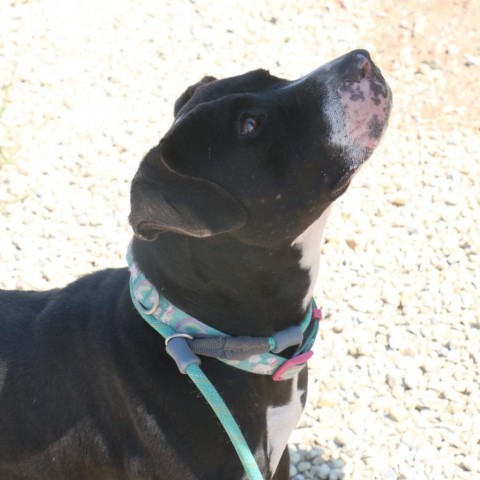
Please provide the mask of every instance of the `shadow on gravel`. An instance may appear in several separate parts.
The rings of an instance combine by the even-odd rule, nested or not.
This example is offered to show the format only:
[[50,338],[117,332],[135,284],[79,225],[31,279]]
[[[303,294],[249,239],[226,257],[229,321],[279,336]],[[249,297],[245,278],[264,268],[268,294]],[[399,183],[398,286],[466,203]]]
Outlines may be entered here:
[[335,459],[329,458],[322,449],[317,447],[309,449],[299,448],[291,445],[290,450],[291,461],[290,476],[290,480],[340,480],[344,478],[344,472],[345,462],[340,459]]

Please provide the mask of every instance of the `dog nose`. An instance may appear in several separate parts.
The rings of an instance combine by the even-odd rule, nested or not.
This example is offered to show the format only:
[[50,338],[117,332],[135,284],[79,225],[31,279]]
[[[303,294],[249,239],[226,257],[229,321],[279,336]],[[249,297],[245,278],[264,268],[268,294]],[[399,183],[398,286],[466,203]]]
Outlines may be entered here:
[[371,71],[371,60],[369,52],[367,50],[359,49],[354,51],[353,51],[347,56],[345,66],[345,71],[343,75],[343,79],[347,81],[354,82],[358,82],[367,76]]

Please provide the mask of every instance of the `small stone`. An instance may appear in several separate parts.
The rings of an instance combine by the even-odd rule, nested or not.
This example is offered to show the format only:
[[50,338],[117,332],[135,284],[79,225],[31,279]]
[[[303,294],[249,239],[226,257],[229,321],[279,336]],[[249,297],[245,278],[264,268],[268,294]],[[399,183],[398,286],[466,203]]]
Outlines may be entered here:
[[449,44],[446,49],[446,53],[447,53],[450,55],[455,56],[459,54],[460,52],[460,50],[458,46],[453,44]]
[[290,464],[290,477],[294,477],[297,473],[297,468],[294,466],[296,465]]
[[328,479],[331,480],[340,480],[343,476],[342,471],[339,469],[332,469],[330,472]]
[[411,389],[416,389],[419,385],[420,383],[423,379],[423,375],[421,370],[417,368],[413,368],[409,369],[405,377],[404,378],[404,382],[407,387]]
[[338,432],[334,439],[334,442],[341,448],[347,445],[348,445],[352,444],[355,438],[355,435],[353,431],[348,429],[342,429],[342,430]]
[[401,405],[397,403],[393,403],[388,407],[387,412],[393,420],[397,422],[401,422],[407,418],[408,416],[408,412],[406,408]]
[[322,480],[327,480],[329,477],[331,470],[328,464],[324,463],[323,464],[319,466],[318,473],[319,478]]
[[423,463],[430,459],[434,459],[437,458],[438,454],[438,450],[432,445],[428,444],[424,444],[419,447],[415,455],[415,460],[417,460],[422,463]]
[[394,327],[390,332],[388,339],[388,343],[389,347],[393,350],[405,350],[409,345],[409,341],[407,333],[404,327]]
[[352,250],[356,250],[356,249],[358,245],[356,241],[352,239],[348,239],[347,238],[346,243]]
[[16,250],[13,243],[9,241],[10,240],[3,235],[0,238],[0,263],[7,265],[14,257]]
[[309,480],[311,479],[315,479],[319,478],[318,475],[318,471],[319,467],[317,466],[312,466],[312,467],[307,474]]
[[308,471],[311,467],[311,463],[307,461],[301,461],[297,466],[297,470],[302,473]]
[[420,15],[415,23],[413,27],[412,32],[413,37],[417,37],[423,34],[425,30],[426,21],[426,17],[424,15]]
[[25,195],[28,188],[27,182],[27,178],[19,175],[17,175],[11,179],[8,185],[8,189],[9,193],[13,196],[15,201],[19,200]]
[[330,461],[331,468],[334,469],[341,470],[344,466],[345,465],[344,461],[338,458],[335,458]]
[[461,462],[461,467],[470,472],[477,472],[479,468],[479,459],[473,455],[466,455]]
[[397,480],[398,478],[398,476],[393,468],[389,468],[388,470],[384,472],[381,478],[384,480]]
[[480,66],[480,56],[466,55],[465,58],[465,65],[468,66]]
[[298,464],[301,460],[301,454],[296,450],[290,450],[290,460],[292,464]]
[[317,447],[315,448],[313,448],[307,452],[306,451],[305,458],[306,460],[310,461],[314,460],[318,457],[322,457],[323,453],[324,453],[322,449]]
[[312,463],[317,466],[322,465],[325,461],[325,460],[322,455],[320,455],[313,459]]
[[398,291],[394,288],[389,286],[385,286],[383,290],[382,299],[384,302],[393,306],[396,307],[400,304],[400,297]]

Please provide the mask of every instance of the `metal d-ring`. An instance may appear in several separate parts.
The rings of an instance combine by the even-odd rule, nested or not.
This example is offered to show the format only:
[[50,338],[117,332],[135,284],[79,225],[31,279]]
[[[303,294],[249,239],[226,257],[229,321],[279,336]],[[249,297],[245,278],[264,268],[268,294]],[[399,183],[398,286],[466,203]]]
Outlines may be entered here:
[[141,308],[144,314],[149,315],[153,314],[157,309],[159,305],[159,298],[157,297],[155,301],[153,306],[149,309],[147,310],[145,306],[139,301],[138,300],[138,304]]
[[169,342],[175,338],[184,338],[189,340],[193,340],[194,338],[194,337],[188,334],[182,333],[177,333],[169,336],[165,339],[165,345],[167,346]]

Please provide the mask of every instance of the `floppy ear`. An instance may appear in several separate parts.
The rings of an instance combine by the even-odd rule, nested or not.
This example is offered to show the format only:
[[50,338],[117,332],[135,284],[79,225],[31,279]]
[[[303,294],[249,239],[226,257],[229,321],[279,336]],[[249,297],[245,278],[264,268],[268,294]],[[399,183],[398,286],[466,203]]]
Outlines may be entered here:
[[238,229],[245,224],[247,216],[246,211],[239,201],[219,185],[204,179],[183,175],[172,170],[164,161],[162,141],[158,146],[152,149],[143,160],[132,183],[131,192],[131,212],[129,216],[129,220],[136,236],[144,240],[154,240],[161,232],[173,232],[196,237],[206,237]]
[[204,76],[200,81],[195,84],[188,87],[183,94],[179,97],[175,103],[174,108],[174,115],[175,117],[182,107],[188,102],[195,92],[197,88],[217,80],[214,76]]

